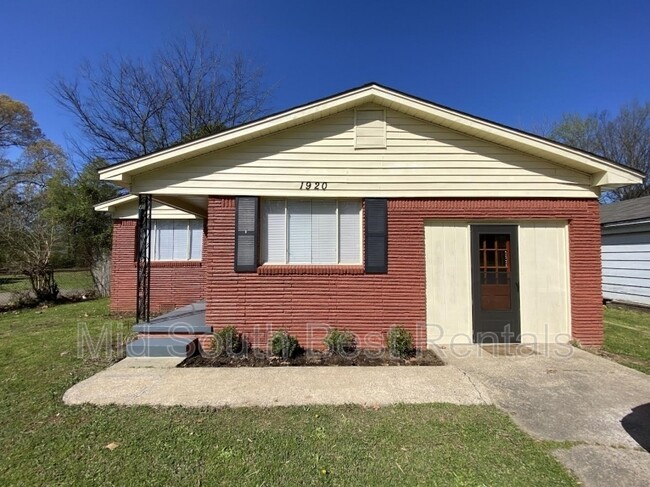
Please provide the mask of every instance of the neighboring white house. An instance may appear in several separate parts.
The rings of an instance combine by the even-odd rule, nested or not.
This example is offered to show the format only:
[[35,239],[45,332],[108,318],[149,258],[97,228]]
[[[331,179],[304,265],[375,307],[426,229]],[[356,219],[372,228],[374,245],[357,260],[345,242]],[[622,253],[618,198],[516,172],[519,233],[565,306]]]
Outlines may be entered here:
[[639,198],[602,206],[601,213],[603,288],[603,296],[605,300],[614,300],[650,306],[650,196]]

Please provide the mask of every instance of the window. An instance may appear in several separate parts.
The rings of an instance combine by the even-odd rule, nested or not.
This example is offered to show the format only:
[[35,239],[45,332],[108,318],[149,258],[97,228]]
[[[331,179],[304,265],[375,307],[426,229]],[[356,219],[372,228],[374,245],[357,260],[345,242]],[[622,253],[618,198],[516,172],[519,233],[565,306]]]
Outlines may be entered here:
[[287,200],[267,199],[262,203],[261,241],[262,245],[261,254],[262,263],[282,264],[361,264],[361,202],[357,200],[312,199],[308,200],[291,199]]
[[202,256],[203,220],[152,220],[152,260],[160,261],[179,260],[200,260]]

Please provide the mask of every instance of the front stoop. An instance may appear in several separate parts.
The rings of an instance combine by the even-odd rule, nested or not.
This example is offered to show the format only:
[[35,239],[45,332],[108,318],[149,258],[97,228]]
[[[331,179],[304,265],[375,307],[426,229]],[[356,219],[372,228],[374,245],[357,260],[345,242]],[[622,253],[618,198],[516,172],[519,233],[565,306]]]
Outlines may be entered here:
[[198,352],[201,346],[201,342],[209,338],[213,329],[205,324],[205,302],[199,302],[175,310],[155,318],[149,322],[136,324],[133,328],[134,332],[138,334],[138,339],[127,345],[127,357],[188,357]]
[[173,337],[165,338],[143,337],[129,343],[126,348],[127,356],[132,358],[141,357],[181,357],[185,358],[195,354],[198,349],[198,340],[194,338]]

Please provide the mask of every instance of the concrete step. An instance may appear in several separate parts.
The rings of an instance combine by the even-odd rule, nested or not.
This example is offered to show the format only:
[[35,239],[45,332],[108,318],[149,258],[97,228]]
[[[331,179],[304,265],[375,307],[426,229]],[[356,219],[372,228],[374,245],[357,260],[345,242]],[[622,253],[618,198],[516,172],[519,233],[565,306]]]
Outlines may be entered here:
[[181,357],[185,358],[195,354],[198,349],[198,340],[195,338],[183,338],[179,337],[167,338],[163,338],[143,337],[127,344],[127,357]]

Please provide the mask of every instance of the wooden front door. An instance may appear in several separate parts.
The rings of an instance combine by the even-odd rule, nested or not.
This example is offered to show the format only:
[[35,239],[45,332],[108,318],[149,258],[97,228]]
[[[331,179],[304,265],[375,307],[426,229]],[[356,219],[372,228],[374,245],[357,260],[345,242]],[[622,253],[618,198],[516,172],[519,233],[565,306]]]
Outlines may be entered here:
[[473,320],[473,339],[475,343],[511,343],[520,341],[519,287],[517,227],[512,225],[474,225],[471,229],[471,237]]

